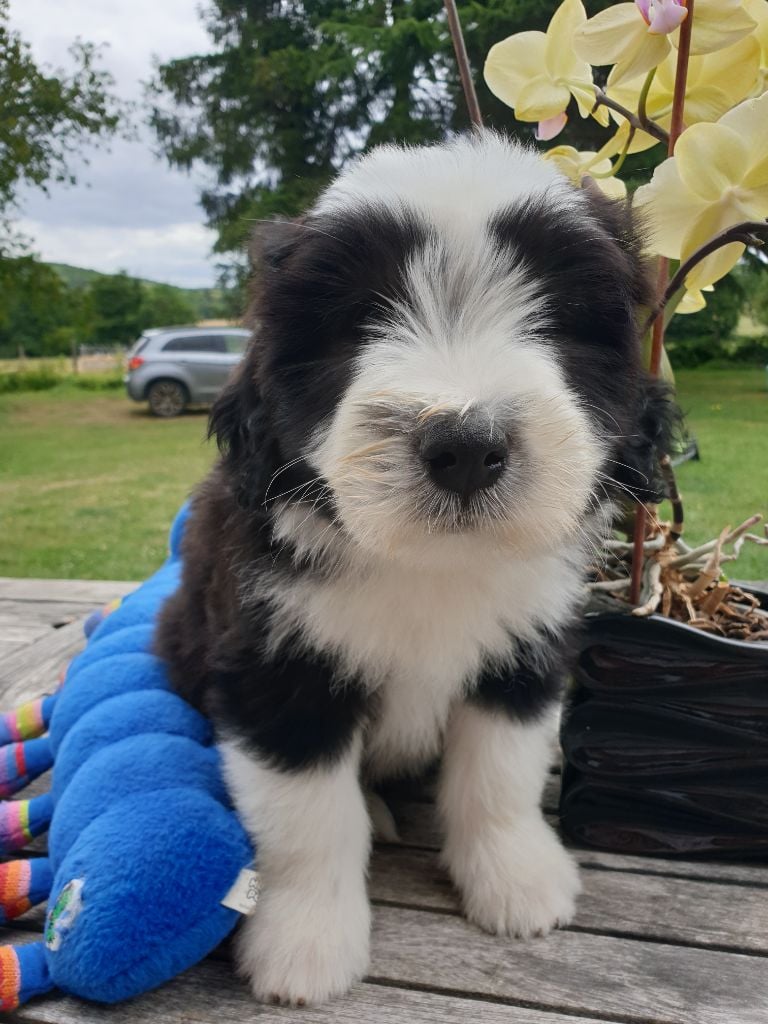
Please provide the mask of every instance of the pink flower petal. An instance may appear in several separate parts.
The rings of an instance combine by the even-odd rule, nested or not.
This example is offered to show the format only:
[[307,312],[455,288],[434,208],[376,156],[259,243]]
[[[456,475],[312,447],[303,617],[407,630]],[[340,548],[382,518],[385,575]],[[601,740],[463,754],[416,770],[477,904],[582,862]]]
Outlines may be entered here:
[[566,113],[564,112],[553,117],[538,122],[535,137],[537,141],[549,141],[558,135],[566,125],[568,119]]
[[649,7],[649,33],[656,35],[662,35],[671,33],[684,21],[688,14],[686,6],[677,0],[650,0]]
[[647,25],[650,24],[650,16],[649,11],[651,0],[635,0],[635,3]]

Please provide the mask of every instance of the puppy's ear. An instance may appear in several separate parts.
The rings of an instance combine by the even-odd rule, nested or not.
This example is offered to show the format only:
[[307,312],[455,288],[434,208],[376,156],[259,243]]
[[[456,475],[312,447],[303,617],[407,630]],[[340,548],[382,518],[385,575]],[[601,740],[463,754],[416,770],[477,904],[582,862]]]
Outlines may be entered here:
[[279,272],[301,246],[303,218],[293,220],[277,219],[260,224],[252,237],[249,255],[254,273],[251,282],[251,303],[246,319],[253,331],[253,338],[242,361],[213,406],[209,420],[208,437],[215,437],[224,462],[236,480],[238,501],[245,507],[253,508],[262,502],[278,460],[277,446],[261,391],[260,368],[264,354],[259,338],[263,312],[263,294],[269,277]]
[[632,208],[629,199],[609,198],[590,177],[584,177],[582,184],[582,190],[587,199],[593,216],[619,246],[625,258],[625,271],[628,296],[637,313],[639,324],[653,304],[655,288],[651,265],[643,251],[642,226]]
[[271,435],[267,414],[254,375],[253,357],[250,351],[240,363],[233,376],[214,404],[210,415],[208,433],[209,438],[214,436],[225,463],[234,477],[237,496],[241,506],[252,508],[261,503],[276,463],[275,442]]
[[641,353],[639,331],[655,301],[656,287],[654,270],[644,254],[641,237],[642,229],[627,200],[612,199],[606,196],[592,180],[584,179],[583,189],[594,217],[618,245],[624,257],[622,278],[629,308],[635,324],[635,343],[632,353],[628,355],[634,365],[634,371],[627,386],[627,398],[634,394],[634,408],[630,413],[625,439],[611,467],[611,476],[625,489],[642,501],[656,503],[665,497],[665,485],[658,462],[662,456],[671,454],[683,433],[682,414],[674,399],[674,392],[670,385],[651,377],[640,369]]
[[291,220],[279,218],[262,222],[252,234],[249,251],[250,265],[257,270],[277,270],[297,250],[306,234],[305,224],[306,218],[302,216]]
[[625,487],[641,501],[657,503],[667,496],[659,465],[660,457],[671,454],[682,433],[682,414],[674,399],[673,389],[664,382],[645,376],[641,382],[633,426],[616,457],[616,463],[611,474],[616,481]]

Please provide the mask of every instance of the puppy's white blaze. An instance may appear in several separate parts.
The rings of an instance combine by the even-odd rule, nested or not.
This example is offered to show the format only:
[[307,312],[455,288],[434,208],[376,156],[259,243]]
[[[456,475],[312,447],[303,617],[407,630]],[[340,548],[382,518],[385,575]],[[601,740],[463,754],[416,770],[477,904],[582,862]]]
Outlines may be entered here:
[[370,915],[365,882],[370,845],[370,822],[359,782],[360,738],[335,765],[288,773],[270,767],[231,739],[220,744],[228,787],[246,828],[257,844],[257,857],[263,888],[255,914],[244,921],[238,940],[238,967],[251,980],[255,993],[264,1000],[276,996],[289,1001],[321,1002],[344,991],[364,974],[368,961]]
[[546,323],[546,306],[538,297],[538,288],[521,267],[512,265],[511,254],[500,251],[495,240],[489,236],[487,226],[481,222],[475,225],[473,233],[461,238],[448,235],[432,238],[409,258],[405,271],[406,300],[393,306],[391,325],[384,328],[387,334],[393,325],[397,334],[419,343],[427,339],[436,344],[471,347],[473,338],[488,334],[534,333]]
[[501,209],[529,198],[545,197],[551,208],[572,208],[579,203],[564,176],[549,162],[543,161],[535,151],[507,141],[494,133],[487,131],[477,137],[459,137],[440,147],[405,148],[394,146],[382,146],[349,165],[319,199],[315,209],[319,214],[371,204],[386,204],[388,208],[407,207],[421,212],[447,232],[471,230]]
[[502,431],[508,426],[520,439],[522,464],[515,479],[503,478],[487,500],[494,503],[494,521],[505,520],[506,528],[495,530],[495,535],[522,550],[551,550],[563,543],[586,508],[604,452],[588,415],[567,386],[556,361],[535,333],[545,329],[546,315],[520,273],[512,276],[520,302],[498,301],[498,294],[506,295],[508,285],[484,281],[481,261],[473,284],[470,306],[478,306],[474,326],[462,315],[452,320],[446,307],[452,295],[424,278],[412,281],[413,305],[394,309],[388,322],[362,350],[350,385],[330,421],[316,439],[309,460],[331,485],[344,526],[360,544],[412,558],[414,545],[426,556],[425,533],[431,532],[420,511],[444,499],[427,479],[407,431],[365,458],[350,458],[380,437],[369,410],[383,395],[388,405],[412,416],[414,432],[419,425],[416,410],[434,407],[459,414],[468,407],[487,415]]
[[438,806],[445,833],[443,859],[462,895],[467,917],[491,932],[527,936],[545,933],[556,924],[566,924],[572,919],[580,886],[576,866],[544,819],[539,808],[548,768],[554,755],[557,715],[553,712],[536,724],[518,725],[503,714],[492,714],[465,704],[455,709],[447,731],[438,799]]

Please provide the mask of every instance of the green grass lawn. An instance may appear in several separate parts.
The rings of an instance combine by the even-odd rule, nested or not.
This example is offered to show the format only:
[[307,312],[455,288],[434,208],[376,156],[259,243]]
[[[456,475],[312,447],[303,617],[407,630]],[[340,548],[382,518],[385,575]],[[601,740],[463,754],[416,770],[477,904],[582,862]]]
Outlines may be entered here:
[[192,412],[173,420],[159,420],[118,392],[89,393],[64,384],[50,391],[0,396],[0,575],[73,578],[140,579],[154,571],[165,557],[167,532],[175,511],[204,473],[213,457],[213,446],[205,443],[206,412]]
[[[685,537],[691,544],[715,537],[725,525],[735,526],[756,511],[768,518],[768,394],[764,369],[701,369],[676,372],[679,403],[687,415],[689,428],[697,438],[702,456],[700,462],[688,462],[678,468],[677,476],[684,504],[686,523]],[[735,578],[768,580],[768,548],[745,544],[739,559],[730,570]],[[761,524],[754,532],[763,533]]]
[[[204,473],[213,457],[213,447],[204,442],[205,412],[190,413],[174,420],[156,420],[120,392],[90,393],[63,384],[48,392],[0,396],[0,575],[84,578],[140,579],[152,572],[164,558],[167,530],[176,509]],[[687,370],[678,373],[679,398],[702,450],[702,461],[683,465],[677,472],[686,507],[687,536],[692,542],[710,538],[728,523],[734,525],[756,510],[768,516],[768,397],[763,370]],[[749,579],[768,579],[768,549],[745,548],[733,575]]]

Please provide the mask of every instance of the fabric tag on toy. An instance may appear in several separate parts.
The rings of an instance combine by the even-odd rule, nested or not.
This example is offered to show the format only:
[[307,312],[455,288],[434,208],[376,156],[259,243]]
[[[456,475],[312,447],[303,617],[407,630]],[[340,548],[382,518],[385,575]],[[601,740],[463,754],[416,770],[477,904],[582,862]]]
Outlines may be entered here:
[[84,879],[74,879],[67,883],[59,894],[55,903],[47,914],[44,937],[47,948],[55,953],[61,946],[66,933],[72,926],[83,908],[82,892],[84,885]]
[[221,901],[222,905],[248,916],[252,915],[256,908],[261,891],[261,881],[259,873],[252,868],[244,868],[240,872],[233,886]]

